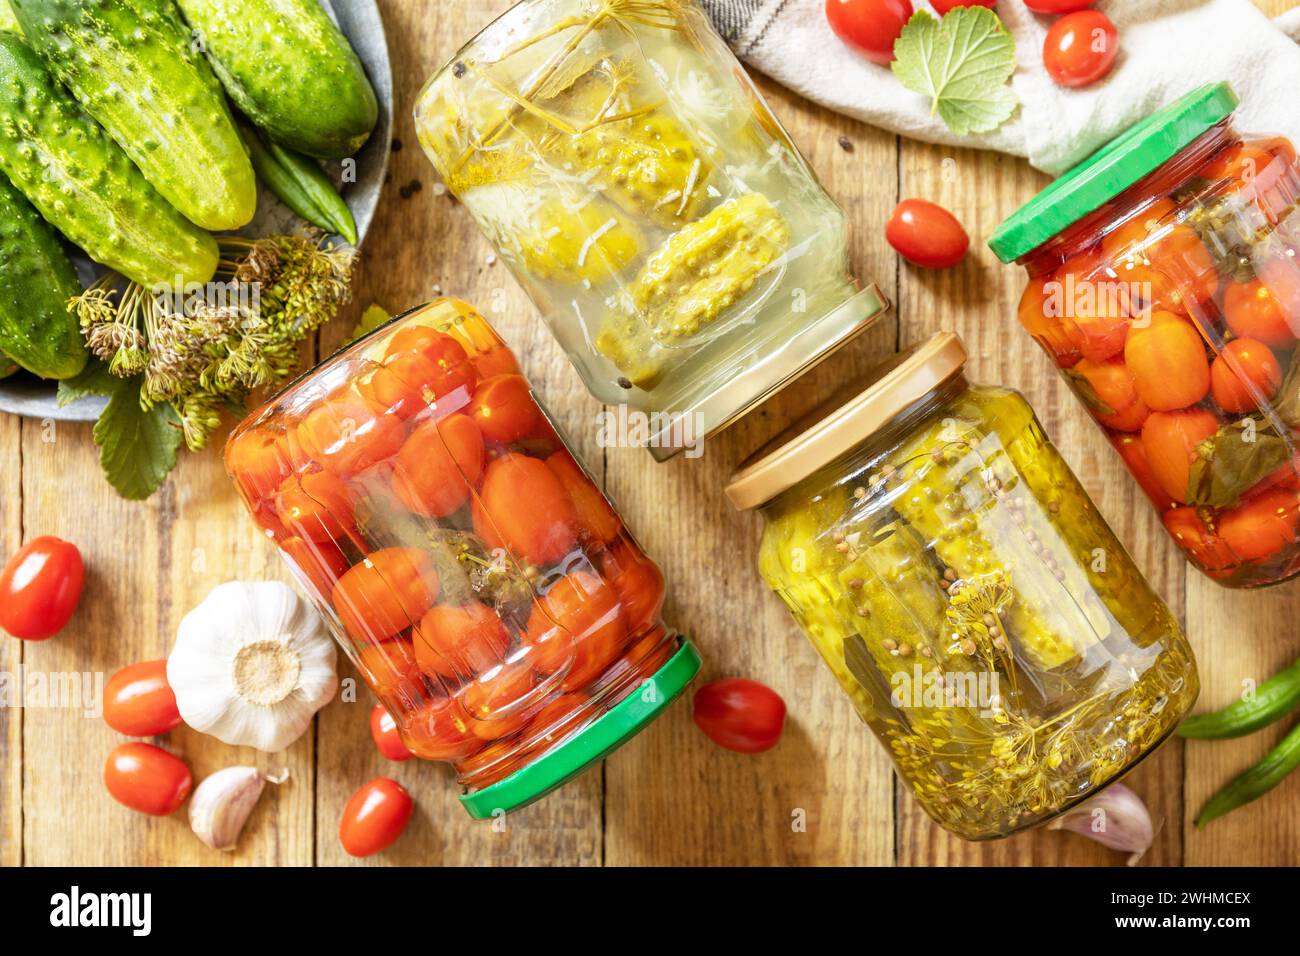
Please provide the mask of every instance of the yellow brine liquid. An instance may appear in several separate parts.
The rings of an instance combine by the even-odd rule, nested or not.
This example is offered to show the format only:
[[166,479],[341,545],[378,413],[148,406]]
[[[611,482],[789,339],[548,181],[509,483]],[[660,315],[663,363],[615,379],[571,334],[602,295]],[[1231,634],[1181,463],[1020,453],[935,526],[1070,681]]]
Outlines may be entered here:
[[855,452],[813,474],[766,505],[760,564],[763,577],[789,607],[930,814],[948,829],[972,840],[1000,836],[1047,819],[1124,773],[1166,736],[1194,701],[1199,687],[1192,655],[1175,619],[1140,574],[1017,392],[969,386],[960,378],[942,394],[898,420]]
[[847,262],[845,221],[694,3],[677,0],[525,0],[487,29],[426,85],[416,107],[420,140],[449,189],[461,200],[533,299],[598,399],[652,411],[686,409],[701,395],[740,374],[814,320],[834,309],[856,293]]

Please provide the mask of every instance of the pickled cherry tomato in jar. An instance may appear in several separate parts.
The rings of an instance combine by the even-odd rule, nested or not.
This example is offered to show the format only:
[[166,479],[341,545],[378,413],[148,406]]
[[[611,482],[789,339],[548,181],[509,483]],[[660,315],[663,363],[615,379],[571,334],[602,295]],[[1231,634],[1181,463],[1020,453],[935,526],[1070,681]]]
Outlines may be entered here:
[[[235,429],[226,447],[227,470],[259,527],[273,542],[382,706],[384,746],[455,765],[468,813],[483,819],[529,804],[564,783],[654,720],[695,675],[700,663],[693,647],[662,621],[664,575],[641,548],[538,403],[515,357],[482,315],[466,302],[442,298],[405,314],[346,348],[279,394]],[[650,680],[656,694],[638,692]]]
[[1000,226],[989,244],[1002,261],[1023,264],[1030,278],[1017,312],[1021,323],[1050,356],[1127,464],[1178,546],[1196,567],[1226,587],[1248,588],[1274,584],[1300,573],[1300,538],[1293,489],[1300,487],[1300,271],[1295,236],[1300,224],[1300,170],[1293,145],[1284,138],[1241,133],[1232,122],[1238,99],[1226,83],[1203,87],[1143,120],[1054,183]]

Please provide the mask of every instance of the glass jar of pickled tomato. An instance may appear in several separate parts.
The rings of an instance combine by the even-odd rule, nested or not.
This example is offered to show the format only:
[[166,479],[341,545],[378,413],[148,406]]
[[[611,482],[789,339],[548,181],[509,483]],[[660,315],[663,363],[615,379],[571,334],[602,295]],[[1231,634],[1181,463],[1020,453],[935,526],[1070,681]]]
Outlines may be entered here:
[[1017,392],[968,384],[964,374],[965,352],[957,336],[946,332],[879,369],[860,393],[833,401],[772,441],[734,473],[725,492],[738,509],[762,508],[764,520],[759,569],[834,673],[859,713],[889,750],[899,772],[932,818],[965,839],[995,838],[1041,823],[1122,776],[1168,735],[1199,693],[1193,655],[1174,617],[1148,585]]
[[1206,86],[1144,120],[1053,184],[1000,226],[989,244],[1000,258],[1025,265],[1030,280],[1019,306],[1019,319],[1053,359],[1124,459],[1188,558],[1208,576],[1230,587],[1253,587],[1277,583],[1300,572],[1300,491],[1296,439],[1300,421],[1300,268],[1295,259],[1300,237],[1300,171],[1293,146],[1284,138],[1241,135],[1231,122],[1237,100],[1227,84]]
[[298,380],[238,426],[225,448],[226,466],[253,518],[279,550],[360,673],[395,720],[406,746],[418,756],[455,765],[469,814],[482,819],[529,804],[585,769],[647,725],[678,695],[700,666],[694,649],[661,621],[664,576],[638,545],[536,402],[512,354],[481,315],[464,302],[442,298],[391,321]]
[[846,217],[825,191],[694,0],[523,0],[474,38],[430,80],[418,98],[414,116],[422,145],[451,193],[460,199],[522,285],[598,400],[644,412],[651,453],[660,461],[732,422],[866,328],[886,306],[875,286],[860,291],[849,270]]

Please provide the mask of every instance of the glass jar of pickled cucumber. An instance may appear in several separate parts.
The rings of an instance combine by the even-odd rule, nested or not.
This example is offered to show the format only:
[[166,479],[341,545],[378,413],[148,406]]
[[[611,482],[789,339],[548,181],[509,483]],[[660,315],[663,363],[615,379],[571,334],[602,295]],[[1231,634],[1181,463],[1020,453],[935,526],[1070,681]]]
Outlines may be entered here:
[[1223,585],[1248,588],[1276,583],[1300,573],[1300,476],[1296,436],[1300,425],[1300,267],[1295,260],[1300,241],[1300,172],[1294,148],[1285,138],[1241,135],[1231,122],[1237,100],[1226,83],[1201,88],[1143,121],[1057,181],[1000,226],[989,244],[1004,261],[1020,261],[1030,280],[1019,306],[1019,319],[1050,355],[1122,456],[1163,519],[1166,528],[1195,566]]
[[849,270],[846,217],[829,197],[694,0],[523,0],[480,33],[427,83],[414,111],[421,143],[449,190],[464,204],[539,309],[594,395],[604,403],[627,405],[648,417],[648,447],[660,461],[681,450],[686,435],[699,438],[722,428],[838,348],[886,308],[874,286],[860,291]]
[[1191,651],[1173,615],[1152,590],[1051,443],[1025,400],[1013,390],[969,385],[964,375],[965,353],[958,337],[945,333],[880,369],[861,392],[828,405],[778,437],[733,474],[726,491],[735,507],[763,509],[760,573],[793,614],[929,814],[948,830],[968,839],[995,838],[1041,823],[1123,775],[1167,736],[1195,700],[1199,686]]
[[537,404],[512,354],[481,315],[463,301],[440,299],[393,320],[295,382],[238,426],[226,446],[225,463],[251,515],[276,546],[366,682],[393,717],[406,746],[419,757],[454,763],[470,814],[481,819],[527,805],[574,776],[646,726],[678,695],[699,667],[699,656],[660,617],[665,581]]

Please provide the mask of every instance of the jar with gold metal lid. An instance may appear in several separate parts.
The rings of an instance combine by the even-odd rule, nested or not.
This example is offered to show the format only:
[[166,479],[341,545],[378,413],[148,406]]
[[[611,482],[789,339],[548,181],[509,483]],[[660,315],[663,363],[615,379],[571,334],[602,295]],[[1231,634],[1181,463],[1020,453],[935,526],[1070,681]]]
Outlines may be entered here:
[[848,224],[695,0],[522,0],[471,40],[425,85],[416,102],[415,122],[422,145],[450,192],[460,200],[532,300],[596,398],[607,404],[627,406],[646,420],[647,446],[659,461],[733,422],[865,329],[887,306],[876,287],[859,288],[848,267]]
[[969,839],[995,838],[1043,822],[1120,777],[1160,743],[1194,702],[1199,686],[1192,653],[1174,617],[1148,584],[1017,392],[967,382],[964,347],[956,336],[945,332],[887,364],[857,393],[830,403],[772,441],[731,476],[726,495],[738,509],[760,508],[765,519],[760,555],[760,573],[791,611],[928,813],[947,829]]

